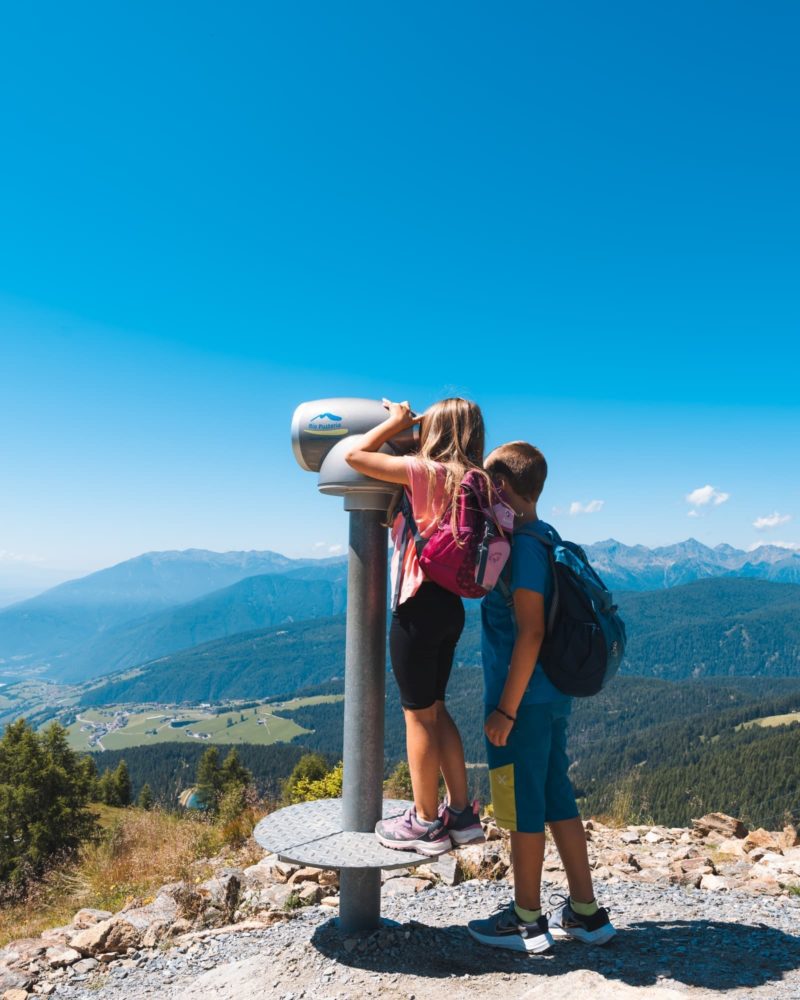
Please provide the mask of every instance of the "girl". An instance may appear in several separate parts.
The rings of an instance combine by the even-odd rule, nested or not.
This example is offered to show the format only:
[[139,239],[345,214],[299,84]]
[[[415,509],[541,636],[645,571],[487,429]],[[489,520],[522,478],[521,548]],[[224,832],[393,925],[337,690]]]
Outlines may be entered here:
[[[444,853],[454,845],[483,840],[477,804],[469,802],[463,748],[459,732],[445,705],[445,694],[456,647],[464,625],[464,608],[460,597],[424,577],[414,543],[406,545],[402,566],[399,561],[404,533],[408,530],[402,513],[397,513],[393,526],[392,592],[398,595],[389,635],[391,664],[400,692],[406,726],[407,752],[415,804],[401,816],[377,823],[376,836],[387,847],[432,855]],[[479,406],[464,399],[451,397],[436,404],[420,417],[413,415],[408,404],[385,401],[389,416],[353,446],[345,459],[355,470],[374,479],[402,485],[408,493],[413,517],[423,538],[429,537],[444,516],[455,516],[456,499],[465,475],[472,469],[483,473],[484,425]],[[418,455],[398,457],[379,452],[394,435],[420,422],[420,445]],[[445,806],[438,808],[438,784],[441,771],[448,792]]]

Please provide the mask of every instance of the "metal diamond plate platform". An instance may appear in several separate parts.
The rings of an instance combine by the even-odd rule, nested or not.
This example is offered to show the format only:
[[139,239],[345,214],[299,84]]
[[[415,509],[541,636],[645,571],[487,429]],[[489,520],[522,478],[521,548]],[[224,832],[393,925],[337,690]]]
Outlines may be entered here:
[[[415,853],[384,848],[372,833],[343,832],[341,828],[342,799],[326,799],[287,807],[270,814],[259,822],[254,831],[254,837],[261,846],[278,855],[281,860],[315,867],[340,869],[357,868],[391,869],[416,865],[433,859]],[[398,815],[413,803],[401,800],[383,800],[383,818],[387,819]]]

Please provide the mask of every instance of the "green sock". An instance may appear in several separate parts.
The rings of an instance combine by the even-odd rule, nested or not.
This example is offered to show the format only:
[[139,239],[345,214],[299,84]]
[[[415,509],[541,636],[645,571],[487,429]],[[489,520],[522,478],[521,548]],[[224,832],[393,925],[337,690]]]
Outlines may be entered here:
[[534,910],[528,910],[521,907],[515,903],[514,908],[517,915],[520,920],[525,923],[535,923],[542,914],[541,908]]
[[572,909],[577,915],[586,916],[590,916],[595,914],[599,908],[595,900],[588,903],[583,903],[577,902],[570,897],[569,902]]

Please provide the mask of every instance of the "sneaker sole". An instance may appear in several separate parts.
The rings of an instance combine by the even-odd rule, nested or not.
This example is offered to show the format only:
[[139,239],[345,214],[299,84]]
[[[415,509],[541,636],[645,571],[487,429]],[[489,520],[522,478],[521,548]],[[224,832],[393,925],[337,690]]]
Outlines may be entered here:
[[454,847],[449,837],[443,841],[438,843],[415,840],[407,841],[395,841],[385,838],[376,832],[375,836],[382,845],[390,849],[405,851],[409,851],[432,857],[449,852]]
[[617,933],[614,927],[609,925],[590,932],[579,928],[572,928],[566,930],[557,926],[551,926],[550,932],[555,939],[562,940],[574,939],[586,944],[603,945],[610,941]]
[[482,828],[478,828],[461,831],[452,830],[448,831],[451,839],[456,846],[461,846],[472,843],[484,843],[486,839]]
[[532,954],[548,951],[554,945],[551,935],[543,935],[533,938],[524,938],[517,933],[505,936],[495,936],[485,935],[468,927],[468,932],[476,941],[487,946]]

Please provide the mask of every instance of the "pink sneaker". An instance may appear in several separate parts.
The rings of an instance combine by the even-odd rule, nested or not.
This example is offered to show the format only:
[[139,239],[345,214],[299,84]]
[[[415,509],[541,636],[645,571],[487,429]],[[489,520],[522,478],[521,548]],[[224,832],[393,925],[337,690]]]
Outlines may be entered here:
[[440,813],[444,826],[454,844],[460,846],[470,843],[481,843],[485,841],[485,836],[480,819],[478,800],[474,800],[471,804],[467,806],[460,812],[453,811],[448,804],[445,804]]
[[390,819],[379,821],[375,828],[375,833],[381,844],[388,848],[415,852],[429,856],[435,856],[451,850],[452,846],[451,838],[441,818],[429,823],[418,820],[416,813],[416,808],[412,806],[401,815]]

